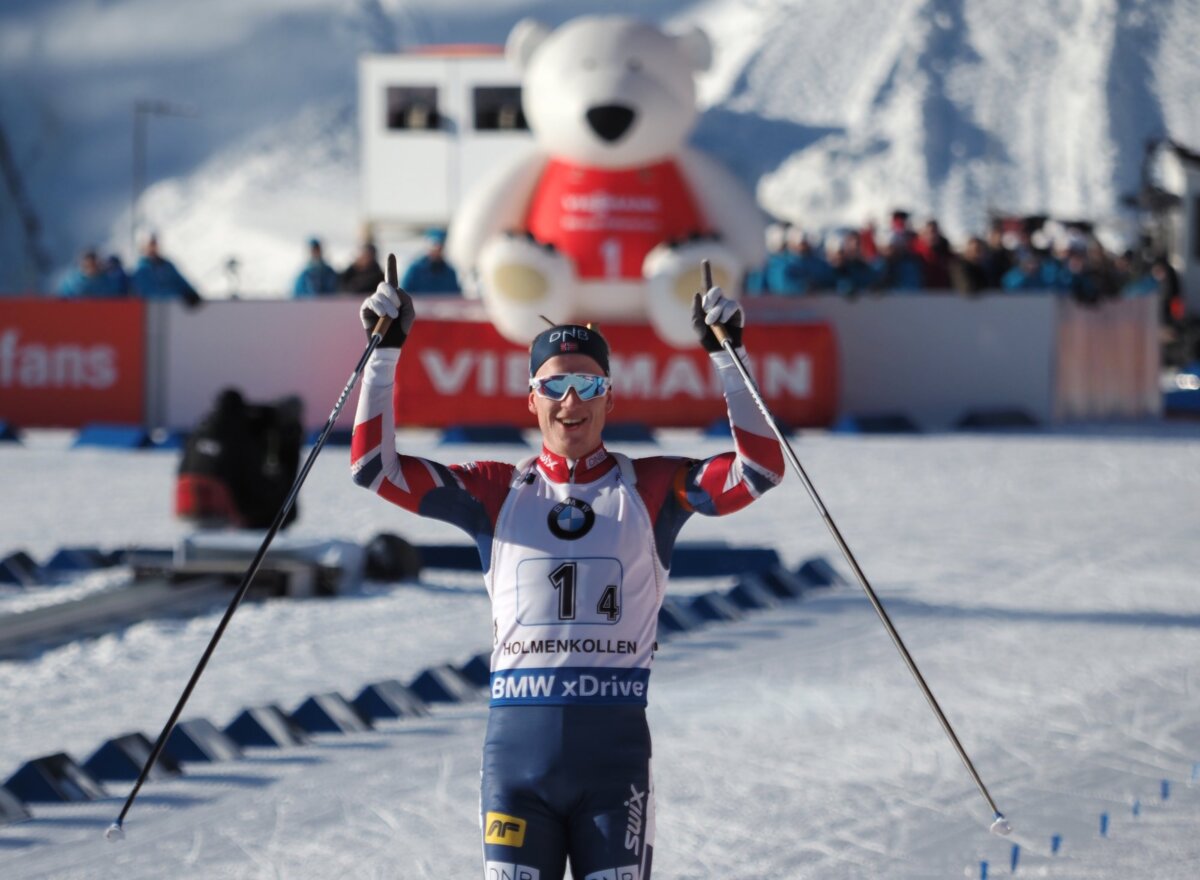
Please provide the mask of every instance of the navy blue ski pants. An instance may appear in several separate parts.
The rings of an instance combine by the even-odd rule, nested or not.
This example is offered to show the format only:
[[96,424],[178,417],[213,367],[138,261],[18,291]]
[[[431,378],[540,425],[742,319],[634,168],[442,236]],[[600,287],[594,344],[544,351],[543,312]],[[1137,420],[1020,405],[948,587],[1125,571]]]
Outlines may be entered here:
[[649,880],[654,836],[654,803],[650,769],[651,747],[644,707],[631,705],[577,706],[494,706],[490,711],[482,763],[481,813],[486,880],[562,880],[568,859],[573,877],[579,880]]

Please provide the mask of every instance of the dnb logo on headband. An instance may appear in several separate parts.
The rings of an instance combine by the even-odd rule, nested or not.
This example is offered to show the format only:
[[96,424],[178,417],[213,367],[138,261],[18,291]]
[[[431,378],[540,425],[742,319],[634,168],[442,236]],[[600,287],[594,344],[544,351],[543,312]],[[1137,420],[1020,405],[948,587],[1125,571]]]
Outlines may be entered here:
[[567,324],[553,327],[542,332],[534,339],[530,347],[530,377],[534,376],[542,365],[551,358],[559,354],[576,353],[586,355],[594,359],[605,375],[609,375],[609,351],[607,343],[599,332],[582,325]]
[[587,534],[594,525],[595,515],[591,507],[582,500],[569,497],[554,507],[549,514],[547,520],[550,531],[558,538],[566,540],[576,540]]

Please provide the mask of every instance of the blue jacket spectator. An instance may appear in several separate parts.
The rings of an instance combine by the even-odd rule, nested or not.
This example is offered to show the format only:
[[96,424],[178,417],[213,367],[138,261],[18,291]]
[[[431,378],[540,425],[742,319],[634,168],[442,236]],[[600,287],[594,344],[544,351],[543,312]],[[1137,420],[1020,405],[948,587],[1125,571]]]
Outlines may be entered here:
[[128,295],[130,292],[130,279],[120,259],[116,254],[112,254],[104,261],[104,269],[105,273],[111,280],[112,285],[118,289],[121,295]]
[[907,233],[894,231],[885,238],[880,248],[880,255],[872,262],[878,288],[897,292],[914,292],[923,290],[925,286],[923,262],[909,250]]
[[833,287],[833,277],[829,265],[813,248],[810,240],[801,230],[794,228],[788,231],[788,249],[767,262],[766,273],[767,290],[773,295],[801,295]]
[[852,230],[841,233],[827,241],[826,252],[834,290],[841,296],[851,296],[873,287],[876,280],[875,272],[862,257],[861,248],[861,236]]
[[455,270],[445,259],[443,251],[445,239],[445,232],[439,229],[427,231],[426,236],[427,248],[425,254],[409,265],[400,282],[402,288],[411,293],[457,293],[461,290]]
[[1014,292],[1046,291],[1055,287],[1056,269],[1045,266],[1036,252],[1031,249],[1020,250],[1017,263],[1003,275],[1001,286],[1005,291]]
[[1062,263],[1057,265],[1053,288],[1082,304],[1094,305],[1101,301],[1101,290],[1096,278],[1087,265],[1085,256],[1081,253],[1073,253]]
[[88,249],[81,254],[78,267],[65,278],[59,288],[60,296],[76,298],[110,298],[123,296],[126,292],[123,281],[124,274],[117,276],[107,270],[101,263],[96,250]]
[[190,304],[198,303],[201,297],[176,268],[173,263],[160,255],[156,236],[151,236],[146,242],[144,253],[131,277],[131,286],[134,293],[145,299],[181,299]]
[[778,223],[770,223],[765,230],[765,242],[768,254],[767,261],[761,265],[748,270],[745,281],[745,292],[749,295],[762,295],[769,291],[767,281],[768,267],[772,261],[776,261],[782,258],[786,236],[786,226]]
[[338,273],[324,261],[321,242],[314,238],[309,240],[310,259],[294,282],[293,293],[296,298],[305,298],[337,293],[339,288]]

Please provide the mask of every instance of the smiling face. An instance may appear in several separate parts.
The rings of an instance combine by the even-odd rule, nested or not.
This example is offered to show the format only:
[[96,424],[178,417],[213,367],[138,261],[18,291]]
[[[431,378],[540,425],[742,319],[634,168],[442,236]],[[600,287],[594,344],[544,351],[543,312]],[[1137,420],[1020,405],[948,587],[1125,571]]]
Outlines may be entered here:
[[[571,390],[563,400],[557,401],[542,397],[531,389],[528,400],[529,410],[537,416],[544,444],[548,450],[570,460],[578,460],[599,446],[606,417],[613,406],[613,393],[586,401],[581,401],[575,391]],[[567,373],[603,374],[601,367],[593,358],[582,354],[573,353],[554,356],[543,363],[535,377]]]

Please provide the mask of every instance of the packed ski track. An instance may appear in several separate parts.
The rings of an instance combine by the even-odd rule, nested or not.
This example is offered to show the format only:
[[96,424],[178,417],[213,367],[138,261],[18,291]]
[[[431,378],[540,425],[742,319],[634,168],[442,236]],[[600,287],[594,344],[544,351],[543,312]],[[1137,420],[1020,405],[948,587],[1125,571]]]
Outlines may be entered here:
[[[793,445],[998,804],[1015,827],[1010,839],[989,835],[990,813],[859,588],[849,585],[808,594],[802,601],[662,642],[649,694],[658,807],[655,878],[948,878],[1010,875],[1012,847],[1019,844],[1017,877],[1191,879],[1200,860],[1200,786],[1191,779],[1200,757],[1200,549],[1194,539],[1200,472],[1200,428],[1164,424],[1058,433],[860,437],[804,432]],[[36,805],[30,821],[0,827],[0,876],[7,878],[443,878],[480,876],[477,779],[486,708],[482,701],[283,751],[251,750],[242,761],[188,767],[184,778],[147,784],[126,821],[127,840],[109,845],[102,836],[128,791],[111,783],[109,800],[81,805]],[[225,725],[242,707],[274,701],[290,711],[308,694],[336,690],[351,697],[364,683],[384,678],[410,679],[428,665],[465,660],[489,643],[487,600],[477,575],[432,572],[413,583],[370,583],[339,599],[251,601],[240,609],[185,713]],[[0,664],[0,771],[7,776],[27,759],[65,749],[82,762],[107,738],[135,730],[156,736],[224,608],[194,618],[148,620],[120,631]],[[0,449],[4,552],[23,549],[42,560],[60,545],[169,546],[189,531],[171,515],[174,454],[70,449],[68,433],[36,432]],[[438,543],[461,540],[450,528],[411,517],[351,485],[344,449],[325,449],[301,494],[296,537],[365,540],[380,530]],[[774,547],[791,566],[819,554],[849,574],[799,481],[790,474],[781,486],[733,518],[690,521],[680,538]],[[517,459],[527,450],[438,446],[432,433],[403,434],[402,448],[442,460]],[[0,593],[0,614],[53,600],[53,590],[112,589],[112,572],[39,591]],[[661,434],[661,452],[706,455],[724,444],[683,431]],[[674,582],[676,592],[707,590],[730,581]]]

